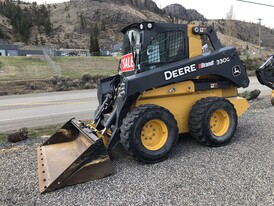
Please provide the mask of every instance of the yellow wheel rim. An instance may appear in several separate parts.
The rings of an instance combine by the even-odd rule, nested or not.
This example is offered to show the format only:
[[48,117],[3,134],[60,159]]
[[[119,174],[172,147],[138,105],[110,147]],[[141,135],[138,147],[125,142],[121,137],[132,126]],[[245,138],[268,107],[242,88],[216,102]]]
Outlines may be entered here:
[[141,133],[141,141],[143,145],[146,149],[154,151],[162,148],[165,144],[168,138],[168,129],[166,125],[163,121],[154,119],[147,122],[144,126]]
[[229,127],[230,121],[228,114],[225,110],[216,110],[211,117],[210,121],[210,125],[211,131],[215,136],[222,136],[227,132]]

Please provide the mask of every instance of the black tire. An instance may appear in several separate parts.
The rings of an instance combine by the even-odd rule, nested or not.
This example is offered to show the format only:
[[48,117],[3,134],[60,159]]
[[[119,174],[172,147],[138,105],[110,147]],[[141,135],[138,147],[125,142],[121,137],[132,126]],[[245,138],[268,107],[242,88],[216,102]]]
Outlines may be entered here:
[[272,95],[271,99],[271,103],[274,107],[274,96]]
[[221,146],[225,145],[230,142],[233,138],[237,127],[237,115],[234,106],[227,100],[223,98],[215,97],[208,97],[200,100],[194,105],[190,113],[188,126],[191,135],[200,143],[207,146]]
[[171,153],[175,147],[178,139],[178,131],[177,122],[172,114],[166,109],[159,106],[153,105],[142,105],[130,111],[124,119],[120,131],[121,131],[120,136],[121,142],[127,152],[138,160],[147,163],[154,163],[159,162],[167,158]]

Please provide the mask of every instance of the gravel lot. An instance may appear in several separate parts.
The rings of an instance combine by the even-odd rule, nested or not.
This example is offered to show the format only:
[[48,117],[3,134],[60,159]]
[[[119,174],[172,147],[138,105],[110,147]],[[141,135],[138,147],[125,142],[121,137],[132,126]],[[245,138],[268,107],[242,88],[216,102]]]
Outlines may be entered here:
[[46,139],[35,138],[16,144],[7,143],[0,146],[0,205],[103,205],[263,205],[274,205],[274,107],[270,104],[269,97],[251,102],[251,107],[244,117],[240,118],[235,141],[225,147],[211,148],[200,146],[189,137],[180,138],[177,148],[172,157],[165,161],[157,164],[147,165],[138,162],[127,155],[123,149],[119,146],[112,155],[115,171],[113,175],[103,179],[65,188],[52,193],[39,195],[38,184],[36,154],[36,147]]

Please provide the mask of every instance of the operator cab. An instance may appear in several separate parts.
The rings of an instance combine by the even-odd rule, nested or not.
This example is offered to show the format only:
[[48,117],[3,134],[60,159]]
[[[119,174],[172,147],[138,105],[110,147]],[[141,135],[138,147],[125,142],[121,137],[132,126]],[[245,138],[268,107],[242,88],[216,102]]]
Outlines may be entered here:
[[145,22],[140,23],[135,23],[128,26],[121,30],[124,35],[123,48],[119,71],[121,75],[128,76],[137,73],[153,69],[170,63],[189,58],[188,51],[188,42],[187,25],[177,24],[163,23]]

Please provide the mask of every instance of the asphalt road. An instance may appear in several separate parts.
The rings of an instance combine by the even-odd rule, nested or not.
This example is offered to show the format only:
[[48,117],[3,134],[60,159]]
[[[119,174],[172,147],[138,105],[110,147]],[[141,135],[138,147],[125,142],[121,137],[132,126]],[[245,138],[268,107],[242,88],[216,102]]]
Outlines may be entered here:
[[[36,94],[5,96],[0,97],[0,132],[3,132],[18,129],[24,127],[32,128],[33,127],[50,125],[58,123],[64,123],[73,117],[80,120],[90,120],[93,116],[93,114],[98,104],[96,94],[96,89],[91,90],[74,91],[64,92],[59,92]],[[271,96],[271,90],[267,87],[260,84],[255,77],[250,77],[250,87],[243,89],[239,89],[239,93],[248,90],[261,89],[261,96],[267,95]]]
[[58,92],[49,93],[23,95],[5,96],[0,97],[0,132],[12,130],[24,127],[34,127],[41,126],[50,125],[58,123],[64,123],[73,117],[82,120],[89,120],[92,118],[94,111],[97,107],[98,103],[97,104],[96,90],[84,90],[80,91]]

